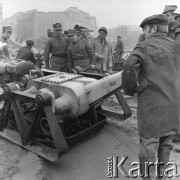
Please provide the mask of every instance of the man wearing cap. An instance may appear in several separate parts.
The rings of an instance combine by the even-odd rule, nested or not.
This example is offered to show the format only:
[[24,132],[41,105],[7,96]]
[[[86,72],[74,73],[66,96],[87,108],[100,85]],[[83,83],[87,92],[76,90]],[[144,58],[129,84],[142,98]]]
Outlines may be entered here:
[[117,36],[117,42],[116,46],[114,50],[114,53],[116,53],[118,57],[122,58],[120,57],[122,57],[124,48],[124,44],[122,40],[121,41],[121,36]]
[[173,16],[174,11],[178,8],[177,7],[176,5],[165,5],[165,6],[164,10],[162,14],[164,14],[166,17],[167,15],[169,27],[168,34],[168,36],[172,38],[172,35],[174,31],[176,26],[174,22],[174,14]]
[[176,28],[175,29],[171,36],[172,36],[172,38],[176,41],[180,43],[180,9],[176,9],[173,14],[174,16]]
[[[54,36],[49,39],[46,45],[44,53],[44,58],[47,70],[48,69],[50,69],[50,66],[52,70],[59,71],[67,72],[68,68],[67,67],[67,54],[68,42],[67,38],[64,38],[62,32],[63,31],[61,23],[57,23],[53,25],[54,31]],[[50,56],[51,53],[51,58]]]
[[[168,22],[167,17],[162,14],[157,14],[144,19],[140,25],[145,35],[146,40],[137,44],[132,52],[125,62],[124,70],[122,74],[122,84],[125,94],[132,96],[136,93],[138,94],[138,106],[137,110],[138,126],[138,131],[140,138],[140,145],[139,160],[142,170],[142,174],[149,173],[148,177],[143,177],[142,180],[152,180],[159,179],[156,175],[156,170],[158,170],[158,174],[163,176],[162,180],[166,179],[164,172],[167,168],[167,163],[169,162],[170,152],[173,148],[172,143],[172,137],[180,131],[180,121],[179,123],[180,109],[180,67],[179,58],[180,54],[179,50],[180,46],[167,36],[168,26]],[[149,172],[147,172],[145,167],[148,162],[157,162],[158,158],[161,165],[157,166],[150,166]]]
[[21,59],[26,61],[30,61],[35,64],[35,59],[34,55],[32,51],[32,48],[34,44],[34,41],[30,40],[27,40],[26,43],[27,44],[26,47],[23,47],[19,49],[17,54],[16,59]]
[[116,68],[116,63],[118,63],[118,65],[121,65],[120,70],[123,68],[124,60],[122,57],[124,49],[124,44],[122,40],[121,41],[121,36],[117,36],[117,40],[118,40],[115,48],[113,54],[114,54],[115,62],[115,66]]
[[99,36],[91,40],[91,42],[90,42],[92,47],[95,52],[96,59],[95,64],[92,64],[91,67],[93,69],[98,72],[95,73],[98,73],[103,74],[107,72],[112,71],[113,64],[112,59],[112,49],[109,43],[106,39],[107,33],[107,28],[103,27],[101,27],[98,32],[99,32]]
[[76,33],[82,40],[83,38],[87,40],[87,37],[84,31],[85,31],[88,29],[82,26],[76,25],[75,25],[73,29],[73,31],[74,29]]
[[75,73],[88,71],[89,73],[88,69],[90,69],[91,65],[91,63],[95,61],[95,56],[94,52],[92,48],[88,42],[85,38],[81,38],[79,33],[76,33],[78,32],[74,30],[70,30],[68,36],[71,38],[70,43],[68,49],[68,64],[69,72],[73,72]]
[[[12,29],[11,26],[6,26],[5,28],[5,25],[2,29],[2,35],[0,41],[3,43],[8,43],[6,44],[10,43],[8,41],[12,33]],[[10,60],[10,55],[7,44],[6,46],[3,46],[3,50],[4,58]]]

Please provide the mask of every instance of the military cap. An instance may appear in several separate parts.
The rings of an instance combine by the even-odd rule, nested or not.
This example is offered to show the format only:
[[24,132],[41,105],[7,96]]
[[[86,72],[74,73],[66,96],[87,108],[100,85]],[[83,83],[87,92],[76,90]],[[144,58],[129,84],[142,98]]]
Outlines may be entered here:
[[141,28],[144,28],[145,25],[155,24],[164,25],[168,25],[168,20],[166,16],[162,14],[155,14],[157,15],[153,15],[148,17],[144,19],[140,25]]
[[163,14],[169,11],[175,11],[177,9],[177,5],[165,5],[165,7],[163,13]]
[[28,45],[34,45],[34,41],[30,40],[27,40],[26,43]]
[[12,33],[12,29],[11,26],[3,26],[2,30],[5,31],[11,31]]
[[60,23],[55,23],[57,24],[53,24],[53,28],[60,29],[62,29],[62,24]]
[[73,29],[81,32],[83,30],[87,30],[87,28],[82,26],[76,25],[75,25]]
[[102,27],[97,31],[99,32],[100,31],[104,31],[107,35],[107,28],[106,27]]

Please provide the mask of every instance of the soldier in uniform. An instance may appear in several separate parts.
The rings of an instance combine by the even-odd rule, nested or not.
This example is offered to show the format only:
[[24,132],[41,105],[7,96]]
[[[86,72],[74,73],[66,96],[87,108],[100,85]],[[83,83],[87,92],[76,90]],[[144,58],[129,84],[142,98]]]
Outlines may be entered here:
[[17,53],[16,59],[22,59],[26,61],[30,61],[35,64],[35,59],[34,55],[32,51],[32,48],[34,44],[34,41],[30,40],[27,40],[26,43],[27,44],[26,47],[22,47],[22,48],[18,50],[18,55]]
[[[47,70],[48,69],[50,69],[50,66],[52,70],[59,71],[67,72],[67,53],[68,43],[67,39],[63,37],[62,32],[63,31],[61,23],[57,23],[53,25],[54,29],[54,36],[49,39],[46,45],[44,53],[44,58]],[[51,58],[50,56],[51,53]]]
[[173,12],[174,16],[176,27],[173,33],[172,34],[172,38],[176,41],[180,43],[180,9],[176,9],[174,13]]
[[[2,29],[2,34],[0,42],[1,41],[3,43],[8,43],[6,44],[10,43],[8,41],[12,33],[12,29],[11,26],[7,26],[6,28],[5,25]],[[7,44],[6,46],[3,46],[3,52],[4,58],[10,60],[10,55]]]
[[169,27],[168,34],[168,36],[172,38],[172,35],[176,27],[176,24],[174,22],[174,14],[173,16],[174,11],[178,8],[177,7],[176,5],[165,5],[165,7],[163,13],[166,17],[167,15]]
[[[177,44],[167,36],[168,28],[168,18],[162,14],[159,14],[148,17],[142,21],[140,26],[143,30],[146,40],[142,42],[138,43],[130,55],[126,60],[124,70],[122,74],[122,85],[126,94],[132,96],[136,93],[138,93],[138,106],[137,110],[138,126],[138,131],[140,138],[140,145],[139,160],[142,170],[142,174],[149,173],[149,177],[143,177],[142,180],[151,180],[160,179],[164,180],[168,177],[164,176],[164,171],[169,167],[166,166],[169,161],[171,149],[173,149],[172,142],[173,135],[179,133],[180,129],[180,108],[180,65],[179,58],[180,54],[179,47],[180,49],[180,44]],[[153,162],[153,163],[157,162],[158,158],[161,165],[158,166],[158,174],[164,177],[162,178],[156,177],[156,173],[155,164],[151,165],[149,172],[145,171],[145,167],[147,163]]]
[[88,71],[89,68],[90,70],[91,64],[91,63],[95,61],[95,56],[94,52],[91,47],[88,41],[84,38],[82,38],[83,34],[74,30],[69,30],[69,34],[68,35],[71,39],[68,49],[68,64],[69,72],[73,72],[76,73],[81,72]]

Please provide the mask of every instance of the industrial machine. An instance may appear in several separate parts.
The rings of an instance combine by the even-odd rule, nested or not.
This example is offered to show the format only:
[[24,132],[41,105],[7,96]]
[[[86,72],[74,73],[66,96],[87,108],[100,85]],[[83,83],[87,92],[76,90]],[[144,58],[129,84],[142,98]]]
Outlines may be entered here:
[[[62,72],[56,72],[37,69],[33,67],[30,68],[29,64],[25,64],[20,69],[21,65],[17,63],[13,65],[9,71],[6,63],[5,70],[0,72],[7,72],[13,74],[17,74],[22,77],[20,78],[5,84],[2,87],[0,97],[4,102],[0,115],[0,135],[14,143],[19,145],[29,150],[50,161],[56,161],[62,154],[66,153],[77,144],[90,137],[98,133],[104,126],[106,122],[106,118],[105,114],[109,115],[114,113],[105,111],[101,107],[103,101],[111,95],[115,94],[125,114],[119,114],[119,118],[123,120],[131,116],[131,111],[121,93],[121,72],[105,77],[86,73],[78,74],[73,74]],[[22,71],[27,67],[26,71]]]

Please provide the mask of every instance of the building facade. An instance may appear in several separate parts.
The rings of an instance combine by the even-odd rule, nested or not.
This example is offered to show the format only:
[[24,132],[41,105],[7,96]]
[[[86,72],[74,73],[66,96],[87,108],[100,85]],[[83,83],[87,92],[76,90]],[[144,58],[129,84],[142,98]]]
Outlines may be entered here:
[[0,3],[0,30],[2,30],[3,22],[3,18],[2,13],[3,15],[3,10],[2,3]]
[[21,42],[28,39],[32,39],[38,43],[38,41],[47,40],[47,31],[49,28],[53,31],[53,27],[52,25],[58,22],[63,24],[63,30],[66,30],[71,29],[77,24],[85,27],[96,32],[97,28],[96,17],[91,16],[87,13],[75,7],[71,7],[66,10],[67,11],[59,12],[42,12],[35,10],[28,11],[24,13],[18,13],[9,18],[5,19],[4,21],[4,25],[11,25],[13,29],[13,34],[18,41]]

